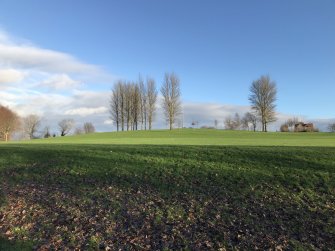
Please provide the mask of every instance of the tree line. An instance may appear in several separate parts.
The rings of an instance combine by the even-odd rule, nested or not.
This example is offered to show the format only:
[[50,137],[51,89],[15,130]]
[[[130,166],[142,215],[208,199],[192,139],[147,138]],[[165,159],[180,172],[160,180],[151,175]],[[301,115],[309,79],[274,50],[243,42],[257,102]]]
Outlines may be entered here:
[[[152,123],[155,116],[157,96],[158,93],[156,88],[155,79],[149,78],[144,82],[140,75],[138,81],[134,82],[122,80],[117,81],[112,88],[112,92],[110,100],[110,111],[111,117],[116,127],[117,131],[133,130],[144,129],[142,130],[152,129]],[[234,118],[230,116],[224,119],[225,129],[235,130],[240,129],[248,129],[251,127],[256,132],[257,123],[260,122],[262,126],[262,131],[266,132],[269,123],[276,121],[275,110],[276,106],[275,102],[277,93],[276,83],[271,80],[269,76],[262,76],[251,83],[249,99],[251,106],[251,111],[246,113],[241,119],[237,113]],[[162,97],[162,107],[165,118],[170,130],[173,129],[174,125],[177,121],[178,117],[182,112],[181,97],[180,81],[177,75],[173,73],[166,73],[160,90]]]
[[142,129],[147,130],[147,128],[151,130],[156,108],[157,94],[155,80],[151,78],[147,78],[145,82],[143,80],[140,76],[138,82],[133,82],[120,80],[116,82],[112,89],[112,93],[110,101],[110,110],[111,118],[115,124],[117,131],[134,130]]
[[[145,82],[140,75],[138,82],[134,82],[122,80],[117,81],[112,88],[112,92],[110,100],[110,111],[111,117],[116,127],[116,131],[135,130],[141,129],[144,130],[151,130],[155,116],[157,99],[158,93],[155,80],[148,77]],[[178,77],[175,73],[166,73],[161,88],[162,102],[162,106],[165,118],[170,130],[172,130],[177,119],[181,112],[181,100],[180,81]]]
[[[117,131],[134,130],[151,130],[155,117],[156,109],[158,98],[158,93],[155,80],[147,76],[145,82],[140,75],[137,81],[131,81],[119,80],[114,84],[110,98],[109,108],[110,116],[115,126]],[[276,121],[276,112],[277,90],[276,83],[267,74],[252,82],[249,89],[250,93],[248,99],[250,103],[251,110],[242,116],[236,113],[234,116],[229,116],[224,119],[224,123],[225,129],[232,130],[251,130],[255,131],[259,122],[261,125],[261,131],[266,132],[268,129],[268,124]],[[13,132],[20,130],[30,139],[44,137],[56,136],[56,133],[51,134],[48,126],[44,128],[44,132],[38,135],[41,124],[41,118],[33,114],[21,118],[13,111],[7,107],[0,105],[0,139],[7,141],[9,140]],[[166,122],[170,130],[172,130],[182,112],[180,81],[178,76],[174,73],[165,73],[160,90],[161,96],[161,104]],[[72,119],[64,119],[58,123],[58,129],[61,136],[67,135],[74,130],[74,134],[90,133],[95,132],[95,127],[91,122],[87,122],[81,127],[74,128],[75,124]],[[293,127],[298,121],[295,117],[281,125],[280,131],[293,131]],[[331,123],[328,127],[329,131],[335,132],[335,123]],[[218,120],[214,120],[215,128],[217,128]],[[199,122],[192,122],[193,126]]]
[[259,120],[256,115],[250,112],[246,112],[242,117],[237,113],[236,112],[234,116],[229,116],[225,118],[224,123],[224,125],[225,129],[230,130],[247,130],[256,131],[258,120]]
[[[41,130],[42,121],[41,117],[35,114],[31,114],[25,117],[21,117],[14,111],[7,107],[0,105],[0,140],[9,141],[14,132],[22,133],[22,137],[30,139],[43,138],[55,137],[57,133],[50,133],[50,127],[46,126]],[[75,135],[76,134],[86,134],[95,132],[95,128],[92,122],[85,122],[82,127],[79,126],[75,127],[75,121],[72,119],[64,119],[59,121],[57,125],[60,136],[65,136],[73,131]]]

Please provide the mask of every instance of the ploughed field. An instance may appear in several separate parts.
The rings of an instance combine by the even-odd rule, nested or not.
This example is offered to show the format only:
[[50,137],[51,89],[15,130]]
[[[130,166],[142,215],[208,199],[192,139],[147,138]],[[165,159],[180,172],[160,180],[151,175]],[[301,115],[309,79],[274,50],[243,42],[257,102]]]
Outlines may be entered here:
[[192,250],[269,249],[286,250],[295,249],[308,250],[320,249],[335,250],[335,135],[328,133],[309,133],[305,134],[236,132],[213,130],[177,130],[172,132],[168,131],[106,133],[79,136],[38,140],[20,143],[0,144],[0,250],[75,250]]

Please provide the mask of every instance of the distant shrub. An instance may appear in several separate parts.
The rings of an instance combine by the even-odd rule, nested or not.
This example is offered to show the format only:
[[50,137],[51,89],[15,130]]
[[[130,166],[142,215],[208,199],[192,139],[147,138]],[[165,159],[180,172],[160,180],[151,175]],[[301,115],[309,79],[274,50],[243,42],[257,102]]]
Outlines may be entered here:
[[283,132],[289,132],[289,128],[287,124],[285,123],[286,124],[282,124],[280,127],[280,131]]
[[295,124],[294,128],[294,132],[316,132],[315,128],[313,124],[314,123],[308,123],[300,122],[296,124]]
[[224,123],[225,129],[228,130],[237,130],[241,129],[241,125],[242,125],[240,117],[238,113],[237,114],[236,112],[234,117],[229,116],[225,118]]
[[201,129],[214,129],[216,128],[212,126],[208,126],[204,125],[205,126],[201,126]]
[[80,135],[84,133],[84,130],[82,128],[78,127],[76,129],[75,127],[74,135]]
[[93,133],[95,132],[95,128],[94,125],[90,122],[86,122],[85,124],[84,122],[83,130],[85,134]]
[[316,132],[317,128],[312,127],[314,128],[309,128],[309,127],[305,129],[305,132]]

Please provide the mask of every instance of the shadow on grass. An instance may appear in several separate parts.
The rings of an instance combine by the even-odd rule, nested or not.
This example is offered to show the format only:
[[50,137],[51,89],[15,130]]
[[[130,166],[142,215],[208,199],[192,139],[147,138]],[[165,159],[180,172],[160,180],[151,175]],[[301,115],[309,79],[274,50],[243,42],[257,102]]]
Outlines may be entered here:
[[4,192],[4,190],[3,192],[0,184],[0,208],[5,204],[6,200],[6,196]]
[[34,248],[33,247],[32,243],[28,242],[20,241],[10,241],[5,238],[0,236],[0,250],[9,251],[30,251]]
[[[323,204],[334,199],[334,172],[335,148],[301,147],[288,147],[172,146],[152,146],[60,145],[3,146],[0,155],[0,177],[15,189],[22,190],[13,192],[12,196],[21,197],[30,205],[38,204],[44,212],[54,213],[56,203],[63,203],[57,212],[57,217],[44,226],[42,221],[39,226],[54,234],[50,226],[67,226],[74,219],[71,210],[80,211],[84,219],[86,214],[95,215],[101,210],[113,215],[113,220],[117,221],[115,241],[129,240],[129,236],[157,236],[151,241],[152,248],[163,249],[157,241],[165,234],[172,234],[172,225],[180,231],[174,234],[181,236],[186,240],[174,240],[182,246],[167,246],[175,249],[188,248],[186,241],[191,243],[199,239],[203,244],[208,240],[235,245],[243,249],[254,247],[253,243],[261,243],[261,248],[268,249],[270,241],[280,241],[285,244],[289,240],[311,243],[317,247],[323,247],[318,241],[330,245],[333,236],[334,225],[330,225],[326,231],[326,221],[331,219],[331,213]],[[296,200],[291,196],[305,194],[312,194],[314,198],[300,205],[300,197]],[[191,216],[196,218],[193,223],[189,222],[189,210],[193,206]],[[79,224],[90,226],[92,221],[86,220]],[[308,239],[311,234],[319,237],[314,240]],[[143,230],[144,224],[149,224],[148,228]],[[244,240],[236,238],[244,235]],[[83,201],[83,205],[75,204]],[[31,192],[31,198],[26,197]],[[189,228],[194,232],[188,233]]]
[[12,146],[2,148],[0,158],[1,162],[0,173],[8,182],[21,183],[29,180],[48,184],[53,183],[62,183],[70,186],[114,184],[123,187],[130,187],[137,188],[142,187],[157,190],[166,194],[189,192],[207,195],[232,189],[244,191],[263,183],[284,186],[288,189],[316,189],[322,192],[331,191],[334,185],[335,171],[334,165],[335,155],[335,148],[304,147],[271,147],[187,146],[140,146],[71,145],[52,145],[38,146],[27,145],[18,147]]

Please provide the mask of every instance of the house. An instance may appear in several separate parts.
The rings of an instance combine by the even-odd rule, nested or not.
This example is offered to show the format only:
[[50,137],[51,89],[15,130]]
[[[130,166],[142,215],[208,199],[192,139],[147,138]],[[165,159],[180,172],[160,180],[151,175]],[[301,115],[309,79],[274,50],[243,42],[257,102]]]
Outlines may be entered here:
[[313,123],[308,123],[306,124],[302,122],[298,122],[300,123],[295,124],[294,129],[295,132],[312,132],[314,131],[314,127]]

